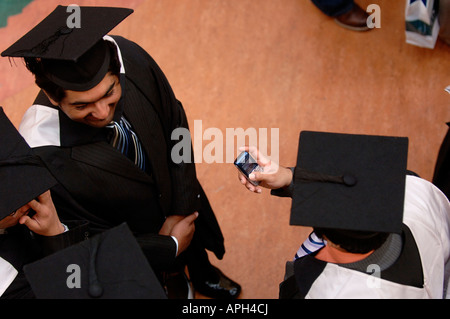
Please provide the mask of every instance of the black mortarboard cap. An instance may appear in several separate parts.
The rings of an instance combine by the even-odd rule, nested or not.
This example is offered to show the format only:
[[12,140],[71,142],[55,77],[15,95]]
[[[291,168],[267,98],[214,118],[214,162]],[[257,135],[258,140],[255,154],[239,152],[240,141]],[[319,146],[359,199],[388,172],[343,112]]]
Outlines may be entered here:
[[403,213],[408,145],[408,139],[404,137],[397,137],[345,134],[305,131],[300,134],[297,163],[294,173],[294,191],[293,195],[290,224],[353,231],[397,233],[401,233]]
[[77,244],[68,247],[44,258],[24,266],[24,272],[36,297],[40,299],[89,299],[93,298],[110,299],[166,299],[167,297],[161,285],[132,233],[126,223],[122,224]]
[[41,59],[43,68],[49,80],[67,90],[86,91],[98,84],[107,73],[110,59],[110,51],[102,38],[130,14],[134,11],[127,8],[79,6],[79,25],[73,24],[77,11],[73,11],[66,6],[57,6],[55,10],[36,26],[1,54],[3,56]]
[[0,219],[2,219],[40,195],[55,185],[56,181],[44,166],[40,160],[33,152],[29,146],[5,114],[2,107],[0,107],[0,211]]

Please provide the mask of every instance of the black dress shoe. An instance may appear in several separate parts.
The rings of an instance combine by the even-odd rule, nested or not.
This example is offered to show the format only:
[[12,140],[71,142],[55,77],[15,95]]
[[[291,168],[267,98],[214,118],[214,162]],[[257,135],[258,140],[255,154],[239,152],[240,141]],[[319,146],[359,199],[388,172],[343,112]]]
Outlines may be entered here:
[[370,15],[355,3],[352,9],[348,12],[344,14],[338,16],[334,19],[337,24],[347,29],[355,31],[366,31],[370,29],[367,24],[367,19]]
[[223,274],[220,270],[213,266],[213,269],[217,276],[214,276],[219,279],[213,281],[205,280],[200,281],[192,279],[192,282],[195,290],[204,295],[211,298],[218,299],[236,299],[239,295],[241,291],[241,286]]

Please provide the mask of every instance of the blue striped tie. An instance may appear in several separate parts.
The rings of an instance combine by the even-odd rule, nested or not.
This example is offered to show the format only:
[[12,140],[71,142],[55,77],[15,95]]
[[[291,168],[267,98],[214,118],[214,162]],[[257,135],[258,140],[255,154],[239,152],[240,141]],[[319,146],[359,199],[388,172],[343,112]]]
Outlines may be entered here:
[[313,231],[304,242],[298,250],[295,256],[294,260],[298,259],[306,255],[313,253],[317,251],[325,246],[325,241],[321,238],[319,238]]
[[114,135],[111,141],[112,145],[129,158],[142,170],[145,171],[145,154],[143,150],[142,146],[136,134],[132,130],[131,124],[122,116],[119,123],[113,121],[106,127],[113,129]]

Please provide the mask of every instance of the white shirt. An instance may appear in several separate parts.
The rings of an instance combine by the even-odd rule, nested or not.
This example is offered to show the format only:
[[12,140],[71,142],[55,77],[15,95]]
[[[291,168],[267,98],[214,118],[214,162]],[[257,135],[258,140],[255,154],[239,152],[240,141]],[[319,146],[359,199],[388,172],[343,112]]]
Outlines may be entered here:
[[7,261],[1,257],[0,258],[0,296],[4,295],[3,294],[13,281],[19,272]]

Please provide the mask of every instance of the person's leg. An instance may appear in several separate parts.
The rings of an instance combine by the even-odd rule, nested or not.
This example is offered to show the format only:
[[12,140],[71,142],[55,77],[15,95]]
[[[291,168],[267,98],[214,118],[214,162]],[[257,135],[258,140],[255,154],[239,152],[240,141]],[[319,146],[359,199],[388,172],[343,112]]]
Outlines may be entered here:
[[210,263],[207,252],[196,240],[194,235],[194,238],[190,246],[187,251],[183,253],[187,266],[189,274],[189,277],[195,290],[206,296],[219,299],[232,299],[237,298],[241,291],[240,285],[226,276],[217,268]]
[[352,0],[311,0],[315,6],[319,8],[323,13],[331,17],[335,17],[348,12],[352,9],[354,5],[354,1]]
[[330,17],[333,17],[336,23],[342,27],[352,30],[357,31],[366,31],[371,29],[367,25],[367,18],[369,17],[368,13],[364,10],[352,0],[311,0],[323,13]]

